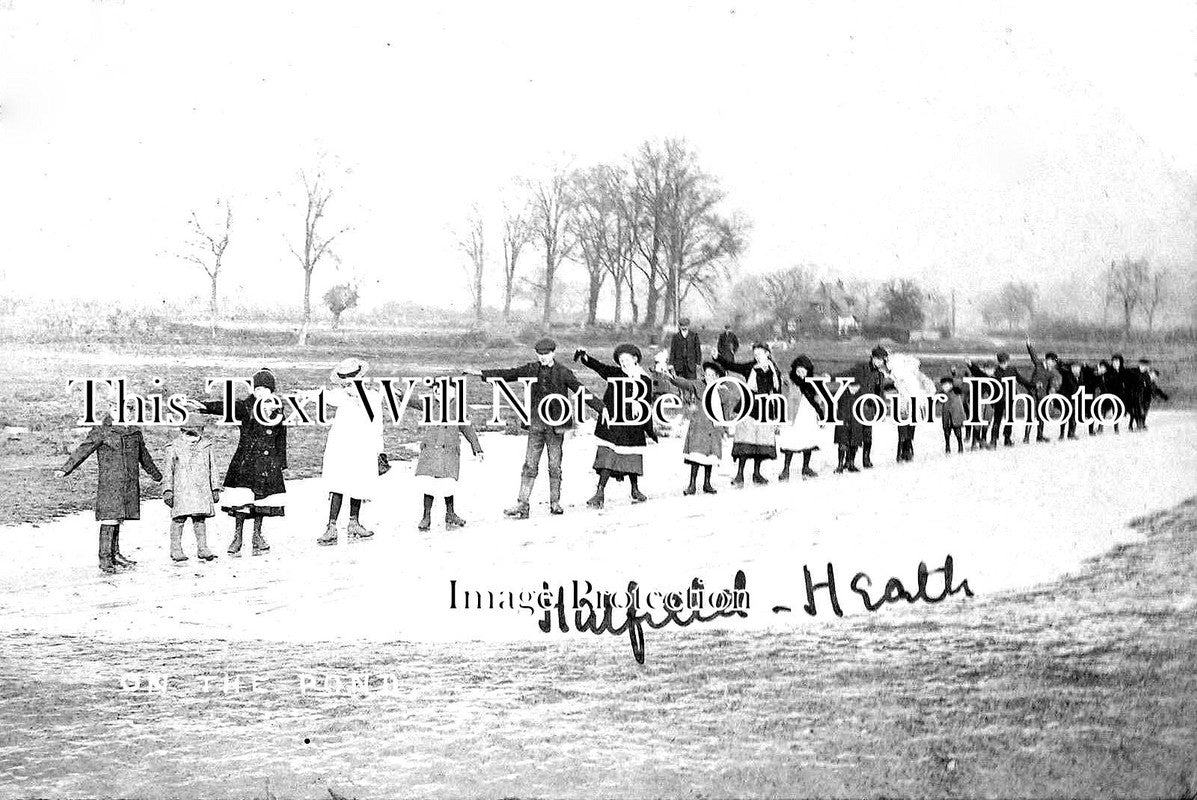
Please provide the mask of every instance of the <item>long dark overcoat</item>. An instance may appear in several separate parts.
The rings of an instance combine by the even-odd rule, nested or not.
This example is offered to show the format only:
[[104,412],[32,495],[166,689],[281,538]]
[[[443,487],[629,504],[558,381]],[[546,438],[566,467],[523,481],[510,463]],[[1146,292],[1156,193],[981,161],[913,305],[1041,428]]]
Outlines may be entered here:
[[149,453],[140,430],[134,427],[112,425],[110,417],[104,424],[93,427],[84,441],[71,455],[61,470],[68,475],[81,465],[93,452],[97,455],[98,479],[96,502],[96,519],[101,520],[135,520],[140,518],[140,469],[144,469],[155,481],[161,481],[162,475]]
[[[264,425],[255,418],[252,407],[256,398],[252,396],[234,402],[234,417],[239,424],[239,438],[237,447],[227,470],[223,486],[230,488],[246,488],[253,491],[255,500],[285,492],[283,472],[287,467],[287,445],[286,428],[285,424]],[[224,401],[210,401],[204,403],[204,414],[224,415]]]

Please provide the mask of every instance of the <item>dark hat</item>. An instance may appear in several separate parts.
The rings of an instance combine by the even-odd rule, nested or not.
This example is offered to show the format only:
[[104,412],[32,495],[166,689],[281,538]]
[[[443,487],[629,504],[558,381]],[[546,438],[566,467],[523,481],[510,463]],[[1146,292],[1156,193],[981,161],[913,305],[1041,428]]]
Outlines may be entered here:
[[1111,366],[1109,362],[1103,359],[1104,360],[1100,360],[1097,366],[1104,368],[1108,370]]
[[704,371],[709,369],[715,372],[719,377],[723,377],[726,375],[726,371],[721,365],[714,361],[703,361],[702,368]]
[[680,327],[688,327],[690,324],[690,319],[687,317],[681,317],[678,321]]
[[1010,357],[1009,352],[1001,351],[996,354],[996,358],[999,363],[1009,361]]
[[986,359],[979,362],[980,368],[985,369],[991,369],[995,368],[995,363]]
[[1121,353],[1116,353],[1111,356],[1110,362],[1117,360],[1124,365],[1125,359]]
[[557,345],[556,341],[549,337],[543,337],[534,344],[534,350],[540,354],[545,354],[553,352],[557,349]]
[[1140,358],[1137,362],[1141,365],[1150,366],[1152,361],[1146,358]]
[[871,357],[876,358],[887,359],[889,355],[888,350],[879,344],[872,349]]
[[814,375],[814,365],[810,358],[805,354],[800,354],[792,360],[789,373],[792,381],[797,383],[799,379],[797,372],[798,367],[804,367],[807,371],[808,376]]
[[947,383],[954,384],[955,380],[953,376],[949,375],[943,375],[939,380],[939,384]]
[[618,363],[620,356],[624,353],[628,353],[634,356],[638,363],[643,358],[640,349],[636,346],[630,343],[621,343],[613,350],[613,358]]
[[759,348],[771,353],[771,349],[767,343],[762,341],[756,341],[752,343],[750,350]]
[[273,392],[277,390],[276,380],[274,374],[267,368],[261,368],[253,377],[253,388],[264,387]]
[[1053,351],[1048,351],[1045,356],[1045,360],[1059,361],[1058,354]]

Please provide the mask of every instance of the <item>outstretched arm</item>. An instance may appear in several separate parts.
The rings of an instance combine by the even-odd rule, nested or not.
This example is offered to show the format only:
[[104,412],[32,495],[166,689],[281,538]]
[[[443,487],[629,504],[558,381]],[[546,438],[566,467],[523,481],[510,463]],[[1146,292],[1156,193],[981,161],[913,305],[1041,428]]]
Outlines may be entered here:
[[530,362],[516,367],[508,368],[500,368],[484,369],[479,371],[482,378],[487,379],[515,380],[525,377],[536,377],[536,365]]
[[601,377],[607,379],[624,376],[623,370],[619,367],[596,359],[584,352],[582,352],[579,359],[584,365],[588,367]]
[[716,360],[725,370],[734,372],[746,378],[749,376],[754,365],[753,361],[745,362],[738,362],[717,355]]
[[98,448],[102,441],[102,437],[98,429],[93,427],[84,441],[73,452],[60,470],[64,475],[70,474]]

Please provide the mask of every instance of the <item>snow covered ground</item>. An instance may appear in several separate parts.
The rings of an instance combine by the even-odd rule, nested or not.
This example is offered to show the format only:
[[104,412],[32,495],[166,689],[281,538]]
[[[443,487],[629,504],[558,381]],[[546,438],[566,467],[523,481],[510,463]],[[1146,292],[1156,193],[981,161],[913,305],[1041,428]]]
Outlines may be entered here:
[[[178,567],[168,558],[167,509],[159,500],[143,503],[143,519],[122,529],[122,550],[140,563],[131,573],[107,577],[96,570],[96,521],[90,512],[0,531],[6,556],[0,563],[0,630],[119,638],[430,641],[543,639],[539,611],[450,609],[450,587],[516,593],[583,582],[615,592],[635,579],[645,592],[682,590],[697,576],[709,590],[729,588],[737,569],[745,572],[751,607],[747,618],[710,623],[739,629],[835,624],[824,591],[816,618],[805,614],[804,564],[822,581],[829,561],[834,566],[844,613],[862,613],[863,605],[847,584],[858,571],[871,576],[875,598],[888,578],[897,577],[913,593],[920,561],[934,571],[951,554],[956,574],[979,596],[1050,581],[1077,568],[1084,561],[1136,536],[1126,524],[1138,515],[1171,506],[1192,494],[1197,470],[1197,412],[1156,411],[1148,431],[944,457],[939,427],[920,427],[914,464],[894,464],[894,430],[877,428],[873,470],[836,477],[830,427],[826,446],[815,458],[818,479],[776,483],[779,461],[766,466],[769,486],[732,489],[730,458],[716,473],[717,496],[682,497],[685,479],[678,437],[649,448],[643,485],[651,502],[630,506],[626,484],[610,483],[606,509],[597,512],[584,506],[593,489],[593,438],[583,433],[568,438],[564,461],[564,517],[548,516],[546,472],[542,465],[531,520],[507,521],[501,511],[514,500],[525,439],[497,434],[483,436],[484,463],[464,456],[458,511],[471,522],[461,531],[445,531],[439,501],[430,533],[416,531],[421,499],[412,484],[413,462],[398,463],[383,480],[386,495],[365,507],[362,520],[378,534],[370,541],[325,548],[314,544],[326,520],[327,500],[319,479],[289,482],[287,517],[265,522],[270,554],[233,559],[224,554],[233,524],[223,515],[209,522],[210,540],[220,559],[208,564],[196,561],[190,527],[183,538],[192,560]],[[932,577],[929,593],[938,595],[943,580]]]

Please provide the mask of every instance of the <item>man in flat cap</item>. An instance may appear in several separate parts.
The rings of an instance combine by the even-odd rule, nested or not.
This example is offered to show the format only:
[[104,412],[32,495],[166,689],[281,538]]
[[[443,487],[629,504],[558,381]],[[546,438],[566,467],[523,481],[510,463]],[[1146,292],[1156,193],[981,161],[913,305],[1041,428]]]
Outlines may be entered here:
[[675,372],[679,377],[691,380],[696,378],[698,366],[703,362],[701,348],[697,334],[690,330],[690,320],[686,317],[681,317],[678,322],[679,330],[671,336],[669,351],[669,364],[673,366]]
[[526,455],[521,474],[521,481],[517,503],[504,511],[506,516],[525,520],[529,515],[529,502],[543,453],[547,449],[550,497],[550,512],[555,515],[564,513],[560,503],[562,451],[565,432],[574,424],[572,418],[559,426],[542,420],[539,409],[541,400],[548,395],[560,395],[571,398],[582,386],[570,369],[555,359],[557,344],[553,339],[544,336],[534,344],[537,360],[513,368],[476,370],[466,371],[488,380],[517,380],[521,378],[535,378],[536,382],[531,386],[531,404]]

